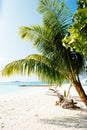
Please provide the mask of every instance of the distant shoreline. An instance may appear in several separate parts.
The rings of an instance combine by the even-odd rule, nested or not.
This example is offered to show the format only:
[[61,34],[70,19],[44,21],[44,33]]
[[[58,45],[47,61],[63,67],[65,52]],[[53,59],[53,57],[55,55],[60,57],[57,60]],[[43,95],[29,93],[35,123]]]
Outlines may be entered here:
[[37,86],[44,87],[48,87],[52,85],[44,84],[31,84],[29,85],[18,85],[19,87],[23,87],[34,86],[39,87]]

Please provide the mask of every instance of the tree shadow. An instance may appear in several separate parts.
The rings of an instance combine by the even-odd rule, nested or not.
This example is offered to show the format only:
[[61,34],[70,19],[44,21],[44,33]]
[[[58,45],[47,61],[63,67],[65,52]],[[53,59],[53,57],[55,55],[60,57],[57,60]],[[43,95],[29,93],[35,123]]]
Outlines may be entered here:
[[86,128],[87,130],[87,112],[83,113],[81,115],[81,113],[74,116],[75,115],[71,116],[63,117],[58,117],[54,119],[40,119],[40,123],[41,122],[45,124],[48,124],[55,125],[62,128],[78,128],[76,129],[82,128]]

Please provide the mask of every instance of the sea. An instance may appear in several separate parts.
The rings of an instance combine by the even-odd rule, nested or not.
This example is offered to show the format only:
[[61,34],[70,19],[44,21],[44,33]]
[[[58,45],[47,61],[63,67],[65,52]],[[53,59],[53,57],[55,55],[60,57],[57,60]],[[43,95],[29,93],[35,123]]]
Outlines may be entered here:
[[[49,87],[49,84],[44,82],[38,81],[33,81],[35,82],[31,81],[32,82],[28,81],[30,82],[26,81],[6,81],[4,82],[0,82],[0,96],[9,94],[13,94],[17,92],[20,92],[24,90],[29,89],[32,87],[34,88],[35,87]],[[82,85],[87,86],[87,78],[86,80],[84,79],[82,83]]]
[[10,94],[14,93],[13,94],[17,92],[20,92],[30,87],[43,87],[48,86],[48,84],[43,82],[26,82],[16,81],[12,81],[10,82],[0,82],[0,95]]

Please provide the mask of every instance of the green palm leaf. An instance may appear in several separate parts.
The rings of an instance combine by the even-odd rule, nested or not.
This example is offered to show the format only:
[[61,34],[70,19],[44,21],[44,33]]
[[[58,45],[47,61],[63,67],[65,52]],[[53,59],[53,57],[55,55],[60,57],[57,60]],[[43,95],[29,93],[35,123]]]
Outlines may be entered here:
[[67,30],[69,27],[71,23],[71,14],[68,10],[68,9],[64,4],[63,0],[56,0],[52,1],[48,0],[43,1],[45,0],[40,0],[39,5],[37,9],[39,12],[39,13],[43,14],[43,24],[45,24],[45,26],[50,27],[52,30],[53,28],[53,30],[56,35],[58,34],[58,36],[62,38],[64,37],[66,32],[67,32]]
[[40,0],[39,7],[38,5],[38,10],[42,15],[43,21],[42,25],[36,25],[29,27],[24,26],[19,29],[19,33],[21,38],[31,41],[34,47],[36,47],[38,50],[42,55],[35,54],[29,56],[24,59],[12,62],[5,67],[3,71],[3,75],[9,75],[17,73],[17,74],[30,75],[33,71],[33,73],[37,74],[40,79],[43,80],[47,81],[51,83],[57,83],[57,82],[61,83],[65,80],[69,79],[68,76],[69,69],[67,68],[68,64],[66,57],[66,50],[62,45],[62,38],[64,38],[65,34],[66,33],[70,23],[70,13],[61,0]]
[[29,75],[33,72],[33,73],[37,74],[40,80],[45,81],[49,83],[54,83],[61,84],[64,80],[65,78],[68,79],[63,72],[56,70],[53,65],[51,61],[47,58],[43,56],[36,54],[32,54],[34,55],[31,55],[27,57],[26,58],[21,60],[15,61],[7,65],[4,69],[2,74],[6,76],[9,76],[13,74],[16,74]]

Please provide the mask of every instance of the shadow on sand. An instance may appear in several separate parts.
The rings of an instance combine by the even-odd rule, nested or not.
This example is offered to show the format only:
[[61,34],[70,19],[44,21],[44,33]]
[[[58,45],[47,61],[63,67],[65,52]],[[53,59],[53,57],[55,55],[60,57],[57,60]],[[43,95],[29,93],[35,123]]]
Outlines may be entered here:
[[82,129],[86,128],[87,130],[87,109],[85,112],[84,110],[79,114],[75,114],[75,117],[74,115],[72,116],[62,117],[58,117],[54,119],[40,119],[40,122],[45,124],[49,124],[58,126],[59,129],[59,127],[62,128],[77,128],[75,129],[84,128]]

